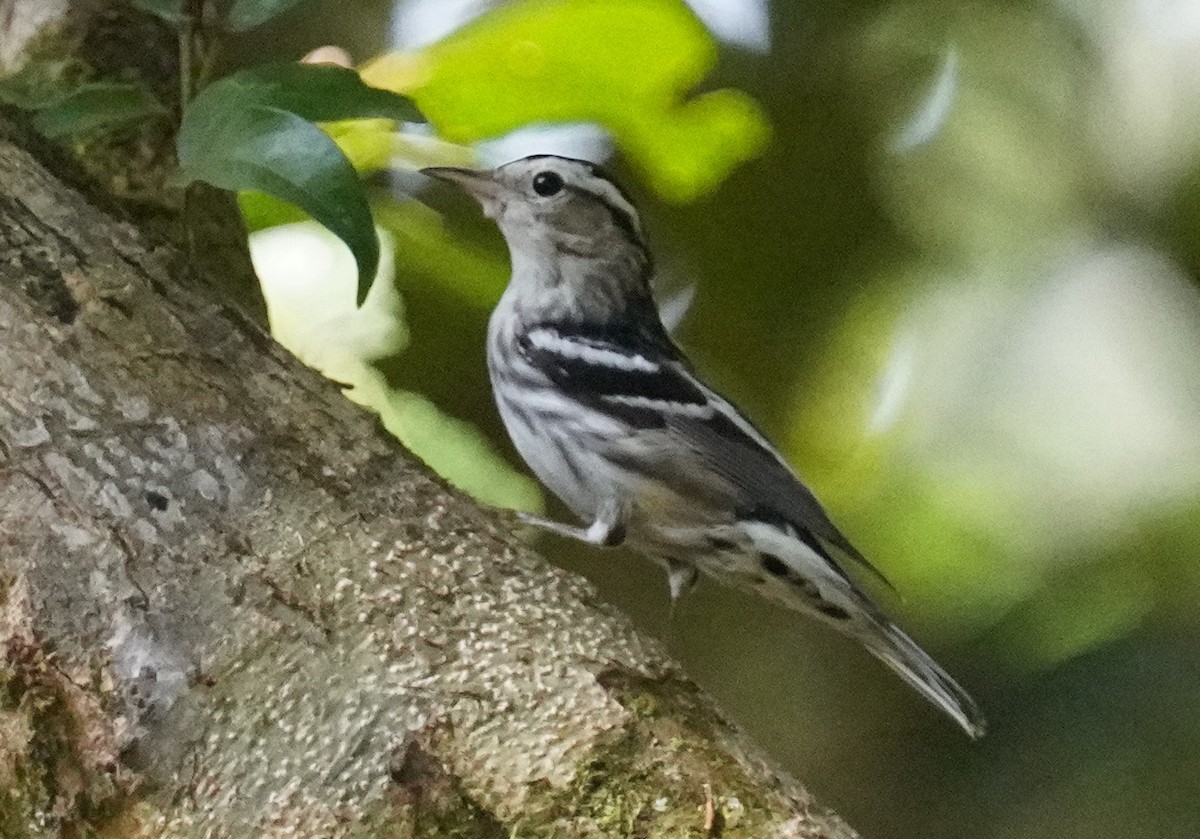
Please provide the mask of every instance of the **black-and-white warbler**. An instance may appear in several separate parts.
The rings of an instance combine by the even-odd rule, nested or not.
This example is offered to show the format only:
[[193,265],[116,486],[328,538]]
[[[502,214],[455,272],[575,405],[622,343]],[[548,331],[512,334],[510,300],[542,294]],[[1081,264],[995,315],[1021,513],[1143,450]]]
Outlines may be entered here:
[[636,210],[617,185],[590,162],[536,155],[487,171],[440,167],[424,170],[426,174],[462,185],[498,224],[511,250],[512,278],[490,320],[487,354],[495,401],[516,448],[539,479],[586,524],[583,528],[532,517],[526,519],[557,534],[604,546],[627,544],[665,565],[673,599],[683,595],[701,572],[815,617],[853,637],[977,738],[986,726],[974,701],[950,676],[874,606],[840,566],[839,559],[872,568],[831,521],[822,506],[763,435],[728,402],[702,382],[662,326],[650,289],[652,265]]

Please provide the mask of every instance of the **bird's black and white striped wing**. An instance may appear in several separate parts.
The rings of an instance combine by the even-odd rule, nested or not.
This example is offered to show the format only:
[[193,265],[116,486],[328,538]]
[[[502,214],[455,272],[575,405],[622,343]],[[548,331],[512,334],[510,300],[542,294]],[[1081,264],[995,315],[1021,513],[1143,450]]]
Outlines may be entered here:
[[588,408],[614,416],[635,430],[662,430],[673,435],[684,451],[692,452],[731,489],[738,517],[788,529],[837,569],[837,563],[828,555],[831,547],[881,576],[837,529],[813,494],[805,487],[763,435],[729,403],[696,378],[681,351],[663,334],[616,332],[575,326],[547,325],[528,330],[519,341],[525,359],[547,375],[562,392]]
[[689,414],[706,415],[711,413],[708,396],[690,376],[681,373],[682,357],[668,339],[650,335],[581,327],[541,326],[526,331],[518,340],[520,350],[527,361],[548,377],[563,394],[590,408],[618,417],[636,429],[663,429],[671,416]]

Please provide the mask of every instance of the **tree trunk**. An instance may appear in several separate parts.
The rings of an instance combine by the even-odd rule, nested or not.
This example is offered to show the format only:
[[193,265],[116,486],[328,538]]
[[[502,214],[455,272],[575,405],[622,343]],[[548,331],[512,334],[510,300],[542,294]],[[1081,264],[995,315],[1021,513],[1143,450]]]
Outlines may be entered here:
[[603,603],[586,583],[553,567],[513,540],[503,520],[433,478],[332,385],[302,367],[221,298],[182,253],[86,201],[21,148],[23,134],[0,121],[0,650],[0,837],[129,837],[706,836],[742,836],[853,837],[853,832],[759,755],[664,654]]

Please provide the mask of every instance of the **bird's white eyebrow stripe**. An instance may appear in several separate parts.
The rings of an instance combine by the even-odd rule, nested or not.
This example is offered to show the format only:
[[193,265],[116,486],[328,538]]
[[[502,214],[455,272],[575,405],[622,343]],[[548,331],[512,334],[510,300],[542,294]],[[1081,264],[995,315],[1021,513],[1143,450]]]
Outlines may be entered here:
[[659,372],[661,366],[639,354],[629,354],[616,350],[599,347],[564,337],[554,330],[548,329],[534,329],[527,334],[527,339],[533,348],[565,358],[614,369],[652,373]]

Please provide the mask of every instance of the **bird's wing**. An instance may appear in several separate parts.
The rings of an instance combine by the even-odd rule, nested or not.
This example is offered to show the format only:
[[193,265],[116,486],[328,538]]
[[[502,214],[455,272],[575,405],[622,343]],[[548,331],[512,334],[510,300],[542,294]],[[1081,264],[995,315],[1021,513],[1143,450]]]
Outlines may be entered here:
[[834,524],[821,504],[795,473],[783,457],[756,427],[730,403],[703,385],[699,385],[707,394],[714,413],[709,417],[689,416],[672,419],[670,424],[676,432],[701,454],[707,465],[740,491],[739,517],[746,520],[759,521],[790,531],[836,567],[827,549],[833,549],[865,568],[889,587],[892,583],[863,556]]
[[666,336],[575,325],[543,325],[526,331],[519,341],[524,358],[547,375],[563,393],[590,408],[618,418],[635,430],[666,430],[729,487],[738,518],[775,525],[792,532],[838,570],[829,552],[830,547],[866,568],[884,582],[888,582],[833,524],[825,510],[766,438],[737,409],[698,379],[680,350]]
[[657,341],[653,335],[573,324],[568,326],[543,325],[526,330],[518,338],[518,346],[526,361],[546,375],[562,393],[585,405],[620,417],[638,429],[665,428],[667,417],[681,413],[710,412],[708,394],[688,376],[679,374],[677,357],[669,340]]

